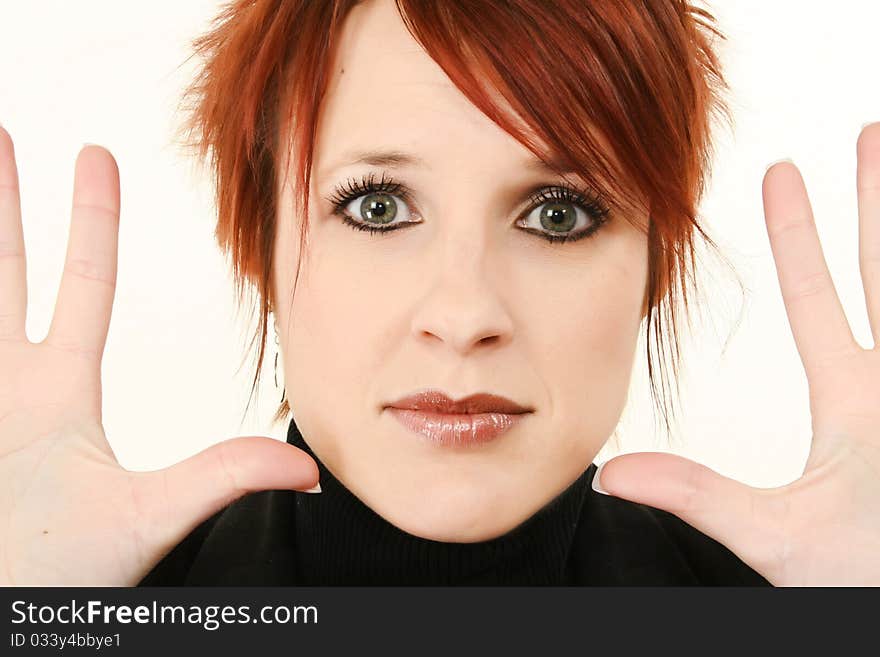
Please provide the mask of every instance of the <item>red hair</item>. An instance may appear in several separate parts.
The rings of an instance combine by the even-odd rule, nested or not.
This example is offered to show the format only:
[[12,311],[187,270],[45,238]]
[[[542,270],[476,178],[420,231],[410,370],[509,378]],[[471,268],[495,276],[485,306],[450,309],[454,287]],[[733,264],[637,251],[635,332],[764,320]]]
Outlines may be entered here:
[[[714,47],[714,37],[724,39],[711,13],[682,0],[632,0],[617,2],[555,1],[550,9],[544,0],[486,0],[482,2],[430,2],[394,0],[409,32],[475,106],[546,163],[561,170],[574,170],[625,218],[629,208],[648,208],[648,277],[645,296],[648,370],[653,399],[669,431],[671,416],[669,362],[676,387],[680,360],[677,304],[688,314],[688,287],[696,293],[694,237],[718,249],[699,224],[696,210],[706,187],[713,153],[712,116],[732,119],[723,94],[728,90]],[[197,76],[185,93],[188,113],[183,125],[186,144],[209,162],[217,203],[216,239],[230,260],[240,304],[260,312],[254,339],[260,342],[251,397],[258,383],[265,353],[268,316],[274,306],[270,281],[276,218],[276,186],[283,147],[293,164],[299,209],[306,218],[319,107],[330,75],[329,58],[347,13],[362,0],[231,0],[223,8],[208,32],[194,40],[194,53],[204,60]],[[284,395],[272,422],[286,418],[290,408]],[[497,103],[500,96],[517,115]],[[300,238],[304,248],[308,220]]]

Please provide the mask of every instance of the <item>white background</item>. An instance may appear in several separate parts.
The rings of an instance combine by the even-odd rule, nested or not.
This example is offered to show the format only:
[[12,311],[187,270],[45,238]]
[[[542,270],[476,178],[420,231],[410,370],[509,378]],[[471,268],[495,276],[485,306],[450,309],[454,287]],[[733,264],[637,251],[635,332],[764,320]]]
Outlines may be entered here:
[[[221,5],[217,0],[155,1],[147,4],[112,0],[0,2],[0,121],[15,140],[21,185],[29,285],[28,337],[42,341],[50,323],[66,247],[75,157],[83,141],[109,147],[119,163],[122,191],[118,285],[103,366],[105,431],[121,463],[129,469],[146,470],[169,465],[213,443],[237,435],[285,436],[287,424],[268,425],[279,395],[272,382],[273,347],[271,336],[260,398],[242,422],[252,374],[251,359],[244,360],[251,329],[235,311],[231,275],[213,239],[213,190],[173,142],[179,94],[194,72],[195,60],[186,63],[190,40],[205,30]],[[763,219],[760,183],[768,163],[792,157],[806,180],[826,257],[857,339],[866,347],[872,346],[858,270],[855,142],[863,122],[880,120],[879,47],[880,5],[873,0],[841,0],[830,12],[825,4],[790,0],[716,0],[709,5],[729,39],[720,49],[732,91],[735,132],[720,131],[711,188],[701,208],[710,230],[748,288],[741,324],[733,330],[741,301],[736,284],[715,261],[707,261],[701,280],[712,290],[712,309],[683,348],[689,365],[682,381],[682,421],[672,449],[747,483],[763,487],[786,483],[800,476],[809,449],[810,425],[806,383],[785,315]],[[667,449],[654,429],[640,344],[631,402],[620,425],[621,449],[605,446],[597,462],[624,450]]]

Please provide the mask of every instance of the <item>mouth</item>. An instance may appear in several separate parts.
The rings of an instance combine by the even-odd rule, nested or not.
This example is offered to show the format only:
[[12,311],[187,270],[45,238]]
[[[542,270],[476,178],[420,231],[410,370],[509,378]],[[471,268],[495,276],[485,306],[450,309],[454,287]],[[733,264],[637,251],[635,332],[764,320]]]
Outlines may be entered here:
[[394,418],[410,431],[438,445],[450,447],[462,447],[487,443],[501,435],[534,411],[505,397],[484,393],[479,393],[454,401],[441,391],[427,390],[394,401],[384,407]]

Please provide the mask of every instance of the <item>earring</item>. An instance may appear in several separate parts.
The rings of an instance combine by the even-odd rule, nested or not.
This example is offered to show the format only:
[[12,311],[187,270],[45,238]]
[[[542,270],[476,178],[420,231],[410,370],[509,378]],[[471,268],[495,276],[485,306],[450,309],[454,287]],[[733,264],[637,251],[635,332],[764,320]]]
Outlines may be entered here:
[[[280,351],[280,343],[277,322],[277,317],[274,322],[274,336],[275,350],[274,379],[276,389],[279,389],[278,378],[278,363]],[[281,402],[284,400],[284,396],[286,392],[286,386],[282,386]]]

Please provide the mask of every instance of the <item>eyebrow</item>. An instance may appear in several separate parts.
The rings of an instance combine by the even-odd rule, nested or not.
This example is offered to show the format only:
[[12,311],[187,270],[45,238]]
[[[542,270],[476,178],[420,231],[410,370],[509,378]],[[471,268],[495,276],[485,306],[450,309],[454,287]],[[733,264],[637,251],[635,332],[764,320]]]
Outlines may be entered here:
[[[358,151],[343,159],[343,161],[327,171],[333,171],[343,167],[361,164],[391,168],[397,168],[416,167],[430,169],[430,167],[425,159],[414,154],[398,150],[371,150],[367,151]],[[525,170],[534,172],[567,175],[577,173],[573,170],[564,168],[559,165],[554,166],[534,157],[522,165]]]
[[418,167],[429,168],[427,162],[422,158],[416,155],[396,150],[371,150],[369,151],[360,151],[352,155],[350,160],[348,160],[343,164],[336,167],[347,166],[357,164],[367,164],[375,166],[383,166],[391,168]]

